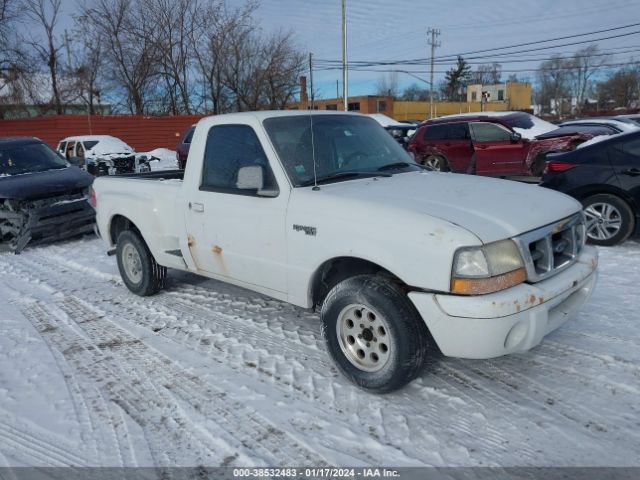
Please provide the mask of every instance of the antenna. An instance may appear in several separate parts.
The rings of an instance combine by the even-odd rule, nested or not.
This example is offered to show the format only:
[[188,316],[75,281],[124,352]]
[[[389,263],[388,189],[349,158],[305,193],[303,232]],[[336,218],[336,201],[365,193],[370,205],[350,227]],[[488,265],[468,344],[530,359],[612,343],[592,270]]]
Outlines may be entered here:
[[315,191],[321,190],[317,184],[316,160],[315,153],[315,146],[313,124],[314,97],[313,76],[313,62],[312,58],[313,54],[309,52],[309,60],[310,82],[310,94],[311,102],[308,107],[309,111],[311,138],[312,156],[313,164],[314,186],[312,190]]

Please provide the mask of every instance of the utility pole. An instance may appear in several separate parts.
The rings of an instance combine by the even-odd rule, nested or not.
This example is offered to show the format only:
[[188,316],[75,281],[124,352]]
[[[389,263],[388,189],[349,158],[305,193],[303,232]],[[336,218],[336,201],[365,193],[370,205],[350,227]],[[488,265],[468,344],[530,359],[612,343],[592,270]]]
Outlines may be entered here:
[[310,106],[310,110],[314,110],[314,93],[313,72],[313,62],[312,58],[313,54],[309,52],[309,62],[310,84],[310,95],[311,101]]
[[347,36],[346,13],[346,0],[342,0],[342,59],[343,81],[343,87],[342,91],[343,95],[343,107],[344,111],[348,111],[348,79],[347,56]]
[[433,104],[434,82],[434,65],[435,49],[442,44],[436,40],[441,33],[439,29],[428,28],[427,33],[427,42],[430,46],[430,82],[429,105],[429,119],[433,118]]

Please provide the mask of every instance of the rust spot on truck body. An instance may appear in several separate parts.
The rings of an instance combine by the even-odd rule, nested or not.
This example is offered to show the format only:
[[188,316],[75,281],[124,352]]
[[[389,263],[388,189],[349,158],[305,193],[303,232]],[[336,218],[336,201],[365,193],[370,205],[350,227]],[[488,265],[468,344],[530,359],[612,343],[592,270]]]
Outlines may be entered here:
[[222,253],[222,248],[220,246],[216,245],[214,246],[213,246],[211,250],[213,254],[214,254],[218,255]]
[[190,233],[188,236],[188,247],[191,249],[195,244],[195,239]]

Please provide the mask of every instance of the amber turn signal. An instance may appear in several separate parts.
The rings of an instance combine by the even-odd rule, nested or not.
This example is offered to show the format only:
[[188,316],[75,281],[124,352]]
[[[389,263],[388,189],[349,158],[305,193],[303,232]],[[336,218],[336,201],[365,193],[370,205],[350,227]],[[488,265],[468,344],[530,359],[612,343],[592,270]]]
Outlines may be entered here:
[[519,284],[526,280],[526,271],[523,267],[510,272],[496,276],[487,278],[452,278],[451,289],[452,293],[466,295],[478,295],[491,293],[503,290]]

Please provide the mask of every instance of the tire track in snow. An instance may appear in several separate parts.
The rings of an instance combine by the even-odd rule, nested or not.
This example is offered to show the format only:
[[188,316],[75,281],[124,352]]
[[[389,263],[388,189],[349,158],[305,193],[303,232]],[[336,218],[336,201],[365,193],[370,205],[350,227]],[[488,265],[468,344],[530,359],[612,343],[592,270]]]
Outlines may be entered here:
[[[215,312],[216,329],[226,325],[226,335],[218,342],[211,342],[212,334],[202,334],[203,330],[192,331],[186,320],[206,318],[211,323],[212,308],[219,307],[222,311],[227,304],[236,302],[233,298],[224,300],[222,305],[216,305],[213,298],[208,304],[200,305],[190,301],[175,302],[179,291],[171,295],[162,294],[155,297],[152,302],[135,298],[132,302],[127,301],[127,307],[146,308],[150,303],[155,311],[162,307],[165,323],[173,319],[178,325],[173,333],[171,325],[166,324],[158,332],[184,344],[197,345],[203,340],[224,351],[228,360],[235,357],[242,362],[234,367],[246,371],[246,359],[256,358],[256,350],[251,351],[251,337],[257,342],[258,361],[254,368],[259,372],[273,376],[275,372],[260,368],[260,364],[266,364],[276,356],[280,364],[288,365],[299,357],[300,349],[282,348],[292,342],[282,333],[286,330],[280,327],[275,329],[276,338],[270,342],[264,342],[264,335],[275,333],[261,330],[259,334],[247,330],[249,325],[254,323],[250,318],[225,315]],[[364,406],[352,407],[354,396],[363,394],[349,385],[335,387],[329,383],[329,388],[317,388],[316,383],[327,387],[326,367],[317,368],[316,362],[306,362],[288,383],[311,399],[322,402],[327,412],[334,413],[339,410],[370,419],[380,415],[381,411],[389,412],[389,418],[402,418],[407,415],[425,417],[430,425],[459,431],[460,435],[473,438],[480,429],[492,454],[497,450],[507,453],[509,448],[500,427],[489,424],[485,419],[455,415],[454,423],[443,424],[443,405],[428,401],[424,404],[399,407],[381,397],[376,397]],[[434,461],[441,461],[440,457],[434,458],[428,448],[421,449],[416,445],[438,445],[437,440],[419,425],[414,426],[409,421],[412,436],[417,442],[405,442],[401,448],[414,458],[430,458]],[[114,285],[105,285],[103,281],[97,288],[96,296],[104,295],[105,301],[100,307],[109,310],[113,301],[127,294]],[[537,457],[535,450],[523,447],[519,455],[528,462]],[[506,404],[505,400],[495,395],[489,395],[492,404]],[[381,431],[394,432],[390,425],[373,425]],[[304,354],[317,358],[319,353],[314,348]],[[279,354],[290,350],[292,355],[289,359]],[[57,264],[48,264],[42,273],[46,277],[46,271]],[[465,385],[456,390],[457,396],[469,386]],[[112,296],[113,292],[104,292],[115,286],[117,294]],[[318,325],[316,341],[322,341]],[[47,258],[38,258],[38,262],[48,262]],[[482,409],[487,405],[474,401]],[[139,315],[138,322],[143,321],[144,315]],[[329,396],[319,393],[327,391],[331,392]],[[39,268],[36,262],[30,270]],[[88,285],[86,281],[83,285],[84,292]],[[65,288],[53,282],[54,287]],[[282,377],[275,382],[281,383]],[[473,397],[466,397],[472,402]],[[325,364],[329,359],[324,357]],[[532,424],[531,428],[539,428]],[[265,354],[270,358],[264,359]],[[347,382],[336,379],[341,383]]]
[[[257,454],[259,463],[270,465],[286,459],[300,465],[310,464],[321,465],[325,462],[304,448],[286,434],[241,404],[228,399],[225,392],[204,384],[144,345],[141,341],[122,330],[105,317],[100,316],[72,298],[64,298],[55,303],[87,334],[88,342],[81,338],[59,338],[54,342],[75,364],[79,371],[106,390],[111,398],[146,431],[155,463],[175,465],[192,458],[196,464],[218,465],[238,456],[236,449],[246,451],[245,460]],[[193,427],[191,419],[175,404],[174,395],[182,400],[181,404],[195,408],[198,416],[225,429],[228,437],[225,441],[235,444],[226,449],[221,449],[220,440],[210,436],[205,429]],[[143,370],[134,376],[125,371],[130,364]],[[174,452],[181,444],[188,444],[188,451]],[[223,452],[215,452],[206,446],[213,443]],[[181,433],[187,430],[192,433],[188,439]]]

